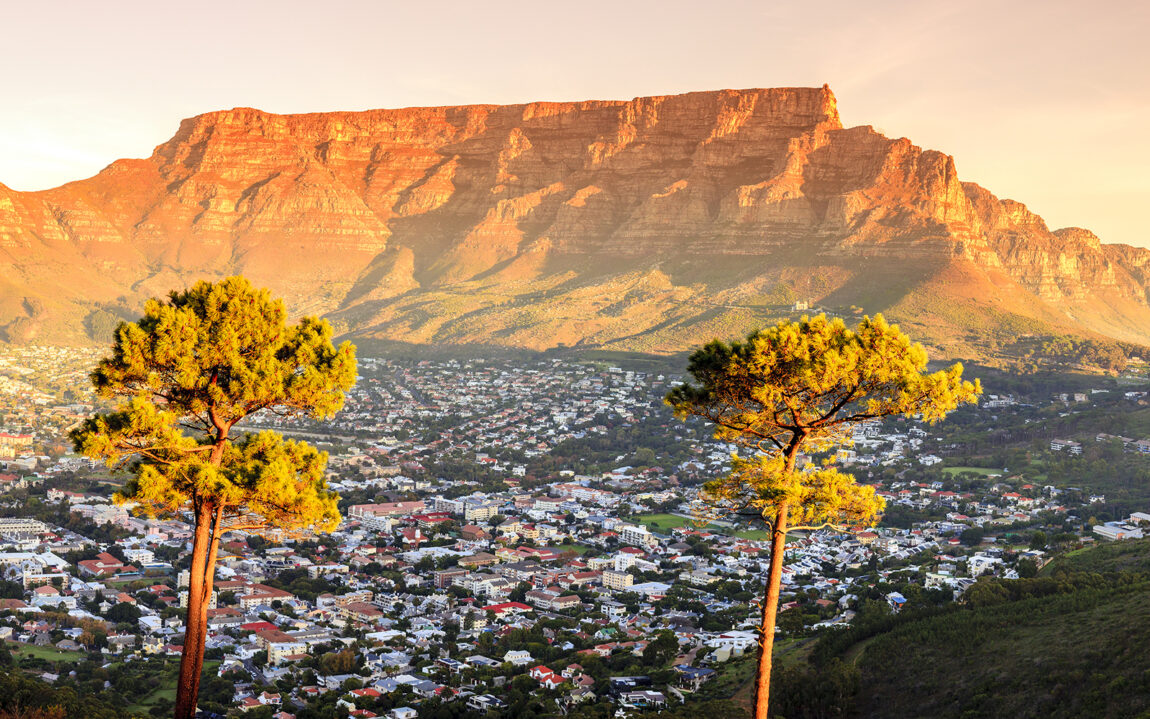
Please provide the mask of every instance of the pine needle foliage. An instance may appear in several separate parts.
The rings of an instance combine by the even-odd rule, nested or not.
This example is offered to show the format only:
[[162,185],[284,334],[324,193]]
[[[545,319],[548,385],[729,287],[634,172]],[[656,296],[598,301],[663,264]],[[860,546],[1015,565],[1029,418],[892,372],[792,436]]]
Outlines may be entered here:
[[70,434],[76,451],[128,473],[130,478],[115,498],[147,516],[164,518],[190,513],[195,531],[189,589],[188,617],[175,716],[192,717],[202,668],[207,602],[210,596],[220,535],[233,530],[332,530],[340,523],[336,494],[327,488],[325,477],[326,455],[302,441],[284,440],[277,432],[242,433],[235,429],[240,421],[259,411],[292,417],[329,418],[339,410],[356,377],[355,347],[346,342],[334,348],[331,328],[325,320],[308,317],[288,326],[283,302],[238,275],[213,283],[205,281],[146,303],[143,318],[117,326],[110,356],[101,360],[90,376],[99,396],[118,402],[113,410],[87,419]]

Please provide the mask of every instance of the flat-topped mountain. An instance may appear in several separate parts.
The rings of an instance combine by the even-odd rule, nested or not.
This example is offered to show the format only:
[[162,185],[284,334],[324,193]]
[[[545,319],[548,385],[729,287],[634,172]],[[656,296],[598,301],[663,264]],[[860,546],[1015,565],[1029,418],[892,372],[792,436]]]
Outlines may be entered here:
[[0,185],[0,326],[8,341],[104,341],[115,316],[133,316],[143,299],[198,280],[242,273],[286,298],[293,312],[324,313],[352,334],[417,343],[480,343],[540,349],[561,345],[672,352],[715,336],[730,337],[807,305],[841,313],[884,312],[916,337],[952,356],[982,354],[1025,333],[1096,333],[1126,341],[1150,343],[1150,251],[1106,244],[1077,227],[1053,231],[1025,206],[960,180],[952,158],[865,127],[842,128],[832,91],[825,87],[712,91],[620,101],[485,105],[280,115],[242,108],[194,116],[148,158],[116,161],[92,178],[40,192],[19,193]]

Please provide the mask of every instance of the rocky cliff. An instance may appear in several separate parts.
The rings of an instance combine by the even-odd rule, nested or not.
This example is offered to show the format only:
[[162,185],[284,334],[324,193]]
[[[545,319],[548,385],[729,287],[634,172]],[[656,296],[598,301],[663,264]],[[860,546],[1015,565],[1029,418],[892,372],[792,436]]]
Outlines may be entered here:
[[798,301],[844,313],[885,311],[949,354],[967,354],[987,335],[1020,327],[1097,332],[1126,340],[1150,343],[1150,252],[1102,244],[1086,229],[1051,230],[1024,206],[959,180],[953,158],[862,127],[842,128],[832,91],[825,87],[703,92],[623,101],[421,108],[281,116],[243,108],[192,117],[146,160],[118,160],[95,177],[43,192],[19,193],[0,185],[0,322],[9,341],[101,341],[111,320],[136,312],[143,298],[200,279],[243,273],[285,297],[295,312],[322,312],[355,334],[419,343],[481,343],[542,349],[562,344],[671,352],[712,336],[730,336],[791,311]]

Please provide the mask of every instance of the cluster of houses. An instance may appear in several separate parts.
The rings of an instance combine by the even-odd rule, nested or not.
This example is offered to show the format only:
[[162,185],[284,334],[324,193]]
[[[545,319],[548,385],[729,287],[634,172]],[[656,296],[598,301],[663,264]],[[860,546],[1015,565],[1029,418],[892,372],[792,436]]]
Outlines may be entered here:
[[[497,459],[492,455],[509,449],[527,458],[543,456],[563,440],[606,434],[606,421],[634,423],[651,417],[658,406],[650,400],[666,391],[668,381],[663,375],[612,368],[602,369],[555,359],[528,364],[469,361],[424,361],[408,366],[377,358],[360,358],[358,384],[348,393],[345,409],[333,420],[322,424],[261,414],[251,419],[250,426],[292,430],[308,429],[375,437],[373,446],[394,458],[407,459],[408,469],[418,469],[419,456],[428,450],[462,452],[479,465],[520,478],[526,471],[524,464]],[[427,437],[425,424],[450,419],[453,425]]]
[[[402,364],[366,357],[344,413],[325,425],[261,415],[250,426],[344,438],[348,447],[331,457],[329,484],[339,492],[369,497],[346,507],[339,530],[304,542],[271,536],[259,541],[237,531],[224,537],[210,606],[208,647],[221,657],[218,672],[236,683],[231,705],[241,710],[270,706],[287,719],[310,701],[333,692],[351,717],[415,717],[424,701],[458,702],[475,711],[508,711],[508,688],[527,683],[560,711],[574,704],[607,701],[623,712],[655,710],[701,692],[731,658],[756,649],[756,612],[745,596],[760,593],[767,570],[767,542],[744,526],[702,526],[694,520],[697,494],[678,479],[714,475],[728,467],[733,447],[702,437],[675,436],[688,450],[670,467],[631,467],[623,454],[610,471],[581,474],[566,468],[535,478],[527,466],[565,440],[606,435],[609,425],[658,422],[659,399],[673,381],[662,375],[549,360],[528,365],[457,361]],[[189,518],[149,521],[101,496],[51,487],[44,498],[102,526],[120,527],[130,536],[108,545],[31,518],[0,519],[0,574],[24,587],[25,597],[0,604],[0,637],[73,649],[84,633],[43,620],[43,609],[61,609],[74,620],[106,623],[106,644],[91,649],[120,658],[181,653],[186,576],[174,567],[190,548]],[[815,627],[843,627],[852,619],[860,596],[905,577],[958,596],[984,573],[1016,577],[1015,557],[993,542],[966,548],[958,537],[970,527],[994,528],[1067,513],[1063,492],[1053,487],[1008,485],[991,476],[979,490],[950,491],[944,483],[889,479],[877,489],[887,502],[945,517],[906,529],[883,527],[846,535],[828,530],[806,533],[787,546],[782,612],[817,618]],[[936,464],[943,460],[922,450],[928,433],[920,422],[861,423],[836,459],[854,470]],[[449,450],[503,478],[500,487],[427,473],[425,458]],[[650,643],[670,635],[676,651],[646,676],[625,670],[647,660]],[[1122,539],[1141,531],[1137,514],[1127,522],[1093,528],[1099,537]],[[92,471],[86,460],[66,456],[40,472]],[[1005,394],[984,399],[984,410],[1000,411],[1018,402]],[[883,598],[895,612],[907,602],[901,591],[884,591]],[[324,658],[352,654],[350,664]]]
[[[340,530],[321,538],[323,550],[295,548],[294,543],[251,546],[242,532],[227,536],[221,550],[209,617],[208,647],[223,652],[219,672],[237,680],[235,706],[265,706],[274,700],[286,716],[316,695],[336,691],[349,710],[371,712],[377,697],[401,695],[407,709],[429,699],[464,702],[470,707],[499,708],[504,700],[484,689],[527,675],[559,705],[606,700],[628,709],[657,708],[699,689],[723,661],[755,648],[753,606],[731,598],[731,589],[759,592],[767,570],[767,542],[688,522],[689,492],[657,492],[656,500],[681,497],[682,524],[662,531],[632,519],[637,497],[651,495],[641,486],[615,492],[585,478],[572,477],[524,491],[445,496],[432,486],[384,501],[349,506]],[[997,547],[965,551],[956,537],[964,529],[1057,509],[1057,489],[1026,487],[1023,495],[994,484],[987,495],[949,492],[936,485],[897,482],[881,490],[889,503],[949,508],[948,519],[903,530],[884,528],[849,535],[815,531],[789,545],[783,573],[785,612],[800,606],[815,591],[822,627],[849,623],[857,596],[892,574],[882,566],[893,563],[903,572],[921,569],[927,585],[960,593],[984,572],[1015,576]],[[77,617],[105,620],[116,605],[128,603],[140,612],[131,631],[118,624],[102,651],[122,654],[179,653],[183,627],[179,613],[186,576],[155,557],[188,550],[191,533],[185,522],[108,516],[102,520],[133,530],[132,537],[93,549],[90,556],[70,566],[61,555],[94,545],[36,520],[0,520],[0,537],[12,538],[14,551],[0,553],[0,568],[27,588],[26,599],[11,605],[13,630],[26,639],[19,616],[58,607]],[[674,635],[676,681],[670,685],[611,685],[614,675],[581,671],[580,655],[607,661],[618,655],[641,657],[653,638],[666,630]],[[568,629],[550,631],[549,644],[570,660],[558,666],[501,641],[541,622],[559,618]],[[316,672],[315,657],[345,648],[354,649],[360,661],[356,674]],[[283,575],[321,581],[328,591],[303,595],[278,580]],[[102,505],[101,498],[56,490],[51,500],[76,507]],[[705,628],[708,616],[731,611],[731,625]],[[292,692],[268,693],[265,689],[284,678],[297,682]],[[896,611],[905,600],[895,591],[886,598]],[[404,476],[388,472],[387,482]]]

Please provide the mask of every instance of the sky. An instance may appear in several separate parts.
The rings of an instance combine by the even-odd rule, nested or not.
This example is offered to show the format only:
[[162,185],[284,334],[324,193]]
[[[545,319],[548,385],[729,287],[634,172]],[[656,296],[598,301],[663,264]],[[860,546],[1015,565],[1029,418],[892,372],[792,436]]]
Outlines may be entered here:
[[116,158],[145,156],[175,133],[181,118],[242,105],[282,113],[440,105],[627,98],[711,89],[831,85],[845,126],[867,125],[954,156],[960,177],[1025,203],[1052,227],[1087,226],[1105,241],[1150,246],[1150,233],[1139,219],[1150,200],[1150,3],[1143,0],[923,2],[919,0],[802,2],[711,0],[536,2],[399,2],[392,0],[203,0],[194,4],[149,0],[6,2],[0,64],[6,69],[0,105],[0,182],[18,190],[44,189],[93,175]]

